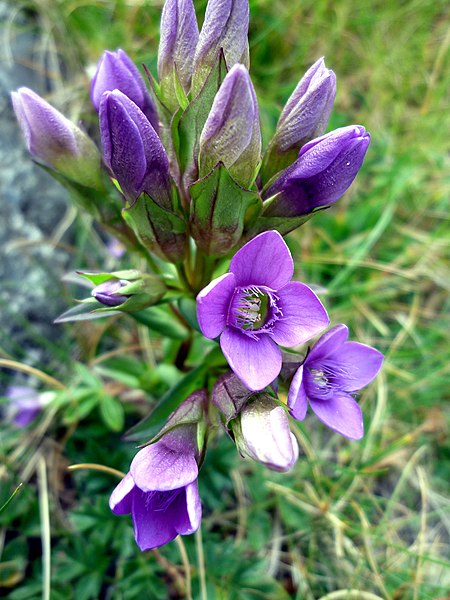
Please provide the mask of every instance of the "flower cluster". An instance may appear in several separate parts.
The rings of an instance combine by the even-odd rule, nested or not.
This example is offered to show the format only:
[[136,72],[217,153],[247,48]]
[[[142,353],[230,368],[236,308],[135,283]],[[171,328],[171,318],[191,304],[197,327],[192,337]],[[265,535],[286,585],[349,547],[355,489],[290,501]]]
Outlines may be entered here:
[[96,273],[78,272],[93,285],[91,296],[59,317],[58,322],[129,313],[142,323],[154,324],[154,304],[166,315],[156,329],[161,333],[170,326],[167,305],[184,326],[191,327],[186,345],[200,335],[220,343],[219,359],[213,350],[204,358],[197,390],[190,389],[161,431],[137,453],[126,476],[111,495],[110,505],[114,514],[132,514],[137,544],[143,551],[167,543],[178,535],[194,532],[200,526],[201,510],[197,481],[209,434],[219,421],[242,455],[277,471],[289,471],[300,456],[297,441],[290,429],[289,419],[304,420],[308,405],[323,423],[348,439],[361,439],[364,421],[355,394],[374,379],[384,359],[376,349],[348,340],[348,328],[341,324],[322,335],[312,348],[298,349],[326,330],[331,319],[314,290],[294,278],[294,260],[283,236],[301,225],[318,211],[336,202],[353,182],[363,162],[371,137],[362,125],[352,125],[325,133],[336,93],[336,77],[320,57],[303,76],[282,111],[272,139],[262,151],[258,100],[249,72],[249,0],[209,0],[200,32],[192,0],[166,0],[162,14],[156,79],[146,70],[149,85],[124,50],[106,51],[99,60],[89,93],[100,123],[97,145],[77,126],[32,91],[22,87],[12,94],[14,108],[31,155],[73,193],[74,202],[100,222],[131,260],[134,253],[148,268]]

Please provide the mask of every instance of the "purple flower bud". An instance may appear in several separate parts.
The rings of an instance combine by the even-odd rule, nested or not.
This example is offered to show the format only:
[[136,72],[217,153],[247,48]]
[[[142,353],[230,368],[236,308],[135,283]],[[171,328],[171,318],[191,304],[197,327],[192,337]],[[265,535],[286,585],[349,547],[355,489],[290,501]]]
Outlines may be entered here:
[[355,125],[341,128],[309,142],[303,146],[296,161],[282,173],[278,179],[268,188],[264,195],[265,199],[278,195],[263,212],[265,216],[291,217],[311,213],[315,208],[332,204],[342,196],[354,180],[363,162],[370,140],[370,135],[363,126]]
[[158,71],[163,99],[167,105],[175,110],[178,106],[174,83],[175,72],[186,94],[189,92],[192,78],[194,56],[199,34],[195,11],[192,0],[166,0],[163,8],[161,20],[161,33],[158,57]]
[[11,93],[13,107],[30,153],[34,158],[53,168],[67,177],[84,185],[95,187],[99,184],[100,176],[100,157],[93,141],[78,127],[38,95],[28,88],[23,87]]
[[243,456],[251,458],[261,463],[272,470],[283,472],[290,470],[297,460],[299,451],[297,442],[289,427],[287,412],[269,396],[260,394],[245,405],[237,418],[231,424],[238,449]]
[[115,307],[119,306],[128,300],[129,296],[125,295],[119,293],[120,289],[126,286],[129,282],[116,279],[110,279],[98,285],[92,290],[91,295],[98,301],[106,306]]
[[102,99],[99,112],[101,137],[106,163],[119,183],[124,194],[128,201],[132,204],[144,191],[161,206],[171,207],[171,200],[169,162],[166,153],[158,136],[147,118],[137,105],[123,93],[117,89],[111,92],[105,92]]
[[301,421],[305,418],[308,404],[319,419],[326,425],[338,433],[350,439],[362,439],[364,432],[362,413],[360,407],[352,396],[371,382],[377,375],[382,365],[383,356],[378,350],[360,343],[348,341],[348,328],[342,324],[336,326],[321,336],[294,375],[289,391],[288,405],[294,418]]
[[223,163],[237,182],[244,186],[249,186],[254,180],[256,168],[260,158],[261,144],[261,139],[258,108],[256,96],[249,74],[245,66],[237,64],[228,72],[217,93],[200,137],[199,167],[200,171],[200,177],[204,176],[214,168],[219,161]]
[[131,464],[129,472],[113,491],[110,500],[110,508],[116,515],[132,514],[136,542],[142,551],[163,545],[174,539],[178,534],[185,535],[195,532],[200,525],[202,510],[198,490],[198,467],[203,451],[204,437],[200,431],[204,425],[204,406],[207,395],[203,392],[198,392],[187,399],[173,414],[155,442],[145,447],[138,452]]
[[325,67],[324,59],[322,57],[312,65],[301,80],[292,94],[282,112],[278,123],[274,141],[275,146],[284,152],[293,147],[301,148],[307,141],[324,134],[333,105],[336,92],[336,78],[334,72]]
[[159,122],[156,108],[139,71],[133,62],[123,50],[120,49],[115,52],[105,51],[99,61],[96,72],[91,83],[90,93],[92,102],[97,111],[99,111],[103,94],[108,91],[119,90],[134,102],[141,109],[157,133],[159,129]]
[[221,49],[223,50],[227,66],[231,68],[235,63],[243,63],[249,68],[248,45],[249,7],[248,0],[209,0],[207,5],[204,22],[201,30],[195,55],[194,64],[193,89],[194,95],[199,92],[217,58]]

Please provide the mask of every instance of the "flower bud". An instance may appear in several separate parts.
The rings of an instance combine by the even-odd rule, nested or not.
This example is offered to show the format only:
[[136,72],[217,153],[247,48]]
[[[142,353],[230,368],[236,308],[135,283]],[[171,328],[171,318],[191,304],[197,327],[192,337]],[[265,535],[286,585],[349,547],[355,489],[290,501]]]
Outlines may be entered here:
[[238,64],[229,71],[217,93],[200,137],[199,165],[200,177],[205,176],[221,161],[236,181],[242,186],[247,187],[253,183],[257,166],[260,158],[261,140],[258,105],[255,92],[248,72],[245,66]]
[[350,186],[357,174],[363,162],[370,140],[370,135],[363,126],[354,125],[341,128],[309,142],[302,147],[297,160],[280,175],[264,194],[264,198],[268,199],[276,196],[264,210],[264,217],[292,217],[311,213],[314,209],[331,204],[340,198]]
[[91,83],[90,94],[92,102],[97,111],[99,111],[103,94],[108,91],[119,90],[137,105],[145,115],[157,133],[159,128],[158,115],[152,99],[146,87],[143,79],[139,71],[133,62],[123,50],[120,49],[115,52],[105,51],[99,61],[96,72]]
[[127,312],[135,312],[156,304],[163,296],[166,290],[164,283],[159,278],[154,275],[143,274],[136,270],[129,270],[117,271],[110,273],[96,273],[78,272],[78,274],[87,279],[96,286],[90,293],[96,300],[105,306],[118,309]]
[[123,93],[117,89],[111,92],[104,92],[99,111],[101,139],[106,163],[119,183],[127,200],[132,204],[145,191],[155,202],[164,207],[171,207],[171,189],[169,171],[169,163],[166,153],[158,136],[147,118],[137,105]]
[[199,92],[218,56],[221,48],[223,50],[227,66],[231,68],[235,63],[243,63],[249,68],[248,45],[249,7],[248,0],[209,0],[207,5],[204,22],[200,34],[194,60],[193,90],[194,96]]
[[80,184],[90,187],[99,187],[101,183],[100,156],[94,143],[83,131],[38,95],[28,88],[23,87],[11,93],[13,107],[30,153],[34,158],[57,171],[66,177]]
[[195,11],[192,0],[166,0],[163,8],[161,20],[161,33],[158,56],[158,72],[160,81],[162,100],[173,112],[179,107],[175,88],[175,78],[177,76],[185,93],[189,92],[191,84],[195,51],[199,35]]
[[274,144],[282,153],[293,147],[300,149],[306,142],[323,134],[326,128],[333,105],[336,92],[336,78],[334,72],[325,67],[324,59],[322,57],[311,66],[299,83],[289,99],[279,118],[274,140]]
[[287,412],[266,394],[258,394],[253,401],[247,403],[237,418],[231,424],[238,449],[242,455],[256,460],[272,470],[283,472],[290,470],[298,458],[298,445],[294,436],[290,431]]
[[128,300],[129,296],[119,293],[120,289],[127,285],[127,281],[111,279],[98,285],[92,290],[91,295],[101,303],[107,306],[114,307],[119,306]]

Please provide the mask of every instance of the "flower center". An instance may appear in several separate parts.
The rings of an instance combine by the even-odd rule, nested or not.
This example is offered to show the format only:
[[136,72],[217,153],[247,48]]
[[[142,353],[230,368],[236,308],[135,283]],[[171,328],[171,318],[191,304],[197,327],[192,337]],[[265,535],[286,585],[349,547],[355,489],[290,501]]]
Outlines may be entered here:
[[278,297],[271,289],[261,286],[251,286],[243,288],[236,288],[230,304],[227,320],[228,324],[237,328],[251,337],[256,337],[260,333],[271,333],[273,325],[282,315],[281,309],[277,306]]
[[348,375],[347,371],[336,364],[329,364],[324,361],[319,364],[312,364],[305,369],[305,382],[307,395],[313,399],[320,400],[329,400],[339,391],[345,391],[345,385]]

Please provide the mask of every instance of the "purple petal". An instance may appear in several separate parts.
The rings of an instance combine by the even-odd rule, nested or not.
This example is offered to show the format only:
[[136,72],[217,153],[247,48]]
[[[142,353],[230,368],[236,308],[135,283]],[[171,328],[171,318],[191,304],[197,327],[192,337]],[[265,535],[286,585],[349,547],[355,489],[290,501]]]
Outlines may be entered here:
[[347,325],[339,324],[331,329],[320,337],[318,341],[315,344],[306,358],[305,365],[313,361],[318,361],[326,357],[335,351],[339,347],[347,341],[349,333]]
[[287,404],[290,409],[291,414],[296,420],[301,421],[305,419],[308,404],[305,389],[303,382],[303,365],[301,365],[293,377],[290,388],[289,388]]
[[120,482],[113,491],[109,500],[109,504],[111,511],[115,514],[120,515],[129,514],[132,509],[132,504],[133,490],[135,490],[135,483],[130,473],[128,473]]
[[236,284],[242,287],[263,285],[276,290],[286,285],[292,277],[294,270],[293,259],[288,247],[280,234],[276,231],[268,231],[258,235],[242,247],[235,255],[230,264],[230,271],[236,276]]
[[356,342],[346,342],[327,357],[327,362],[335,362],[338,366],[340,371],[345,371],[345,390],[349,392],[358,391],[370,383],[376,376],[380,369],[384,359],[383,355],[377,350],[369,346]]
[[197,295],[197,316],[200,328],[204,336],[213,340],[216,337],[222,332],[226,325],[229,305],[236,285],[235,277],[232,273],[228,273],[214,280]]
[[179,495],[173,504],[174,523],[174,527],[177,533],[184,535],[190,534],[196,531],[200,525],[202,514],[202,509],[198,489],[198,483],[196,479],[195,481],[185,487],[184,493]]
[[220,340],[220,344],[223,352],[232,370],[250,390],[255,391],[261,390],[270,384],[278,375],[281,369],[282,360],[281,357],[281,352],[274,342],[266,335],[260,335],[257,340],[230,328],[226,328],[222,334]]
[[362,413],[361,409],[357,402],[348,394],[342,393],[329,400],[324,401],[309,399],[310,404],[313,411],[320,420],[334,431],[350,439],[357,440],[362,438],[364,434],[364,429]]
[[133,460],[130,467],[130,472],[137,487],[146,492],[153,491],[166,491],[180,488],[190,483],[196,479],[198,475],[198,469],[194,454],[176,452],[167,447],[163,439],[140,450]]
[[329,317],[324,307],[316,295],[309,287],[302,283],[298,282],[292,282],[277,291],[279,299],[278,307],[281,309],[283,316],[275,323],[272,335],[273,339],[280,345],[290,347],[306,342],[325,328],[329,323]]
[[143,142],[138,127],[135,123],[118,97],[110,92],[106,92],[102,99],[99,110],[100,127],[101,139],[106,163],[110,168],[127,196],[131,199],[136,199],[142,192],[142,186],[146,171],[146,160]]
[[132,505],[132,514],[134,526],[135,538],[138,545],[142,551],[164,545],[174,539],[178,534],[173,525],[173,516],[170,507],[167,509],[155,507],[151,496],[147,493],[137,490],[133,496]]
[[160,32],[161,31],[158,55],[158,73],[161,80],[165,76],[171,76],[175,65],[182,85],[186,93],[189,91],[193,67],[193,61],[198,40],[199,34],[194,5],[192,0],[166,0],[162,11]]

